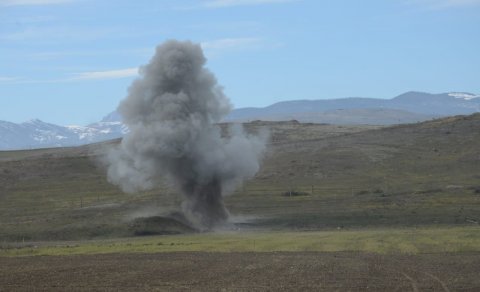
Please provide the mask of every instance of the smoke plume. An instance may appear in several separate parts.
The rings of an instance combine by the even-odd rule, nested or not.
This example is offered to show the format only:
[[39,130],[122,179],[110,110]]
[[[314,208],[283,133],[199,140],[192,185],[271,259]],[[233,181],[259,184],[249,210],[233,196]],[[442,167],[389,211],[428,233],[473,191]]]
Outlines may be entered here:
[[266,135],[255,136],[246,134],[240,125],[232,127],[227,137],[222,137],[220,128],[217,124],[231,109],[231,105],[212,73],[204,67],[206,60],[199,45],[187,41],[183,42],[171,40],[157,47],[155,54],[148,64],[140,69],[140,78],[134,81],[130,87],[127,96],[120,104],[118,109],[130,131],[123,139],[120,145],[107,153],[109,181],[121,187],[124,191],[129,192],[152,189],[166,182],[184,196],[182,207],[185,216],[198,229],[211,229],[225,222],[229,215],[223,203],[223,197],[233,192],[245,179],[252,178],[259,169],[259,161],[265,149]]

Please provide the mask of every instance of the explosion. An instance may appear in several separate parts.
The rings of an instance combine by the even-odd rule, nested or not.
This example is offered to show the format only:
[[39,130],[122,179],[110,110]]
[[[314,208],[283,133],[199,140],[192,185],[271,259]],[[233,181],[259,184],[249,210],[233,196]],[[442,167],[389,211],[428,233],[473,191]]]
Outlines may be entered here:
[[148,64],[140,69],[140,78],[134,81],[128,91],[128,96],[120,103],[118,110],[129,130],[119,146],[110,150],[107,156],[109,181],[119,186],[126,192],[134,192],[152,189],[166,182],[183,196],[182,212],[193,226],[201,230],[208,230],[223,224],[227,221],[229,214],[224,205],[223,197],[230,194],[245,180],[253,177],[260,167],[260,160],[265,150],[267,135],[250,135],[245,133],[240,125],[231,126],[227,137],[222,137],[220,128],[217,123],[231,110],[230,102],[217,82],[216,78],[205,66],[206,60],[200,46],[188,41],[183,42],[171,40],[157,47],[155,54]]

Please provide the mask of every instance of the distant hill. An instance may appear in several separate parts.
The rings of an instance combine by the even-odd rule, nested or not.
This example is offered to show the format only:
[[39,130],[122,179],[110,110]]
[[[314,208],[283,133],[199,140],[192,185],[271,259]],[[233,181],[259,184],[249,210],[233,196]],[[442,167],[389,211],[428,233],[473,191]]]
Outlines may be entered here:
[[419,122],[435,118],[442,117],[442,115],[432,115],[413,113],[408,111],[386,108],[355,108],[351,109],[339,109],[323,111],[312,111],[292,113],[263,115],[252,115],[254,116],[235,119],[230,116],[226,121],[235,122],[246,122],[254,120],[273,121],[279,121],[296,120],[305,123],[321,123],[343,125],[387,125],[411,123]]
[[[247,122],[256,120],[271,121],[277,121],[296,120],[300,122],[321,123],[340,125],[388,125],[420,122],[440,117],[480,112],[480,96],[475,94],[454,92],[438,94],[433,94],[418,92],[408,92],[391,99],[357,98],[327,99],[323,100],[300,100],[279,102],[263,108],[245,108],[235,109],[225,118],[224,122]],[[18,124],[0,121],[0,150],[28,149],[52,147],[77,146],[121,137],[129,130],[122,124],[120,114],[114,111],[99,122],[85,126],[60,126],[36,120]]]
[[341,124],[345,123],[354,124],[362,124],[387,125],[422,121],[438,117],[465,114],[471,114],[480,111],[480,96],[469,93],[451,93],[433,94],[411,91],[390,99],[358,98],[358,97],[322,100],[302,100],[281,102],[262,108],[243,108],[235,110],[227,116],[226,121],[239,121],[264,120],[276,121],[288,119],[295,119],[302,122],[328,123]]

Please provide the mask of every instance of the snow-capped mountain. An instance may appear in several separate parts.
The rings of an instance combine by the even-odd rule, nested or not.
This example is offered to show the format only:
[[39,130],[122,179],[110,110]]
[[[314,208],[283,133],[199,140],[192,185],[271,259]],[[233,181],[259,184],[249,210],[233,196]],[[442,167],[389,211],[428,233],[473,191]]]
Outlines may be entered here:
[[[279,102],[264,108],[242,108],[234,110],[223,121],[232,122],[242,122],[256,120],[290,120],[295,119],[301,122],[306,122],[340,124],[368,124],[385,125],[417,122],[439,117],[480,112],[480,95],[462,92],[454,92],[439,94],[433,94],[417,92],[408,92],[391,99],[357,98],[350,98],[319,100],[300,100]],[[32,120],[21,124],[0,121],[0,150],[26,149],[54,147],[74,146],[104,141],[121,137],[129,131],[122,121],[118,112],[114,111],[105,117],[99,122],[84,126],[60,126],[36,120]]]
[[2,121],[0,121],[0,150],[29,149],[38,148],[59,147],[74,146],[93,143],[118,138],[125,134],[128,129],[119,121],[103,121],[86,126],[60,126],[48,123],[37,119],[18,124]]
[[454,92],[450,93],[447,95],[457,98],[467,100],[467,101],[470,100],[478,98],[480,98],[480,95],[476,95],[468,93]]

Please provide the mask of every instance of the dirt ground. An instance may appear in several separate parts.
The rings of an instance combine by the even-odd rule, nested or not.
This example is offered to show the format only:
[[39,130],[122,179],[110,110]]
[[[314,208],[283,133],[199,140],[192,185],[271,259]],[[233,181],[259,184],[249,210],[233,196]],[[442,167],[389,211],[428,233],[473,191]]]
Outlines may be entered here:
[[0,291],[188,291],[313,291],[480,291],[480,278],[478,274],[480,267],[480,254],[459,254],[385,255],[358,253],[306,253],[302,252],[288,253],[211,253],[199,252],[193,253],[184,252],[180,253],[136,254],[114,254],[100,255],[0,258]]

